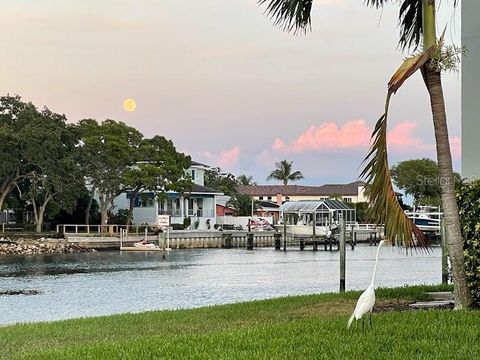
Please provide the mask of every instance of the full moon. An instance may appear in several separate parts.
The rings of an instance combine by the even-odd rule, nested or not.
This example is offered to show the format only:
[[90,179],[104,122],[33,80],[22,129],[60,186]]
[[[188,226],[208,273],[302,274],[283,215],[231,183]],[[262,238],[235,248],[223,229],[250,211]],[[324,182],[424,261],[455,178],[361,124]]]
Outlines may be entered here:
[[123,102],[123,106],[124,110],[128,112],[132,112],[135,111],[136,107],[136,102],[134,99],[128,98]]

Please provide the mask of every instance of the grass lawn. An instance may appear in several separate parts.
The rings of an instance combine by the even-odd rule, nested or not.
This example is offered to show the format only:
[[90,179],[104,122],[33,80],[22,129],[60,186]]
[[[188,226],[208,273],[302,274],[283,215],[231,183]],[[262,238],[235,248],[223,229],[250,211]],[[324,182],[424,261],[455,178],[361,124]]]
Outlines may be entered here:
[[[354,307],[359,292],[351,292],[344,294],[326,294],[292,297],[189,310],[153,312],[71,320],[56,322],[9,326],[0,328],[0,359],[363,359],[480,359],[480,312],[468,311],[434,310],[422,311],[401,311],[391,310],[374,313],[373,329],[367,328],[363,332],[361,324],[347,331],[346,323]],[[442,290],[446,287],[410,287],[377,290],[377,304],[383,308],[403,309],[406,302],[425,298],[424,290]]]

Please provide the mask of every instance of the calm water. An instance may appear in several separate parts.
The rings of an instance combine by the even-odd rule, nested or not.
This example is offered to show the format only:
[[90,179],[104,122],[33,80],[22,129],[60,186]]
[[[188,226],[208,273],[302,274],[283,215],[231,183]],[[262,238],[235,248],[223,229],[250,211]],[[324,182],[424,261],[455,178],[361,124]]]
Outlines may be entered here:
[[[40,321],[160,309],[188,308],[289,295],[337,291],[339,279],[339,253],[335,252],[290,250],[286,252],[269,249],[257,249],[251,252],[241,249],[213,249],[209,250],[175,250],[164,260],[159,252],[109,252],[40,256],[16,256],[0,258],[0,290],[39,290],[41,294],[30,296],[0,296],[0,324]],[[441,270],[440,249],[435,249],[429,254],[420,253],[407,256],[404,251],[384,247],[381,251],[377,280],[378,286],[401,286],[407,284],[435,284],[441,282]],[[358,246],[355,251],[347,250],[347,289],[362,289],[368,286],[373,268],[376,248],[367,246]]]

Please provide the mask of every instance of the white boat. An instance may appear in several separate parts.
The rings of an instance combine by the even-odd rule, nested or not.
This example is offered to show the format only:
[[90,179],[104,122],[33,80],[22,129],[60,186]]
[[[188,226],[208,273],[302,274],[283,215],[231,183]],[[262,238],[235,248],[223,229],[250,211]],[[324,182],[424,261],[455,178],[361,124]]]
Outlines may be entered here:
[[441,224],[441,219],[443,215],[439,207],[431,206],[420,206],[411,211],[407,211],[405,212],[409,218],[413,220],[414,224],[423,232],[439,232]]
[[134,243],[134,247],[143,248],[153,248],[157,247],[157,246],[151,243],[149,243],[145,241],[140,241],[142,242],[138,242]]

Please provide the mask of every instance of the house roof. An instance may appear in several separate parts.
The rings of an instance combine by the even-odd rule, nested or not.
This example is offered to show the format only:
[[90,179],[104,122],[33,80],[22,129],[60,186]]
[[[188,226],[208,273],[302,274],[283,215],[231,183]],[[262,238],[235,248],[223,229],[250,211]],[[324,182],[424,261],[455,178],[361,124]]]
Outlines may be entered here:
[[211,167],[207,165],[202,163],[198,162],[192,160],[191,163],[192,166],[199,166],[207,168],[209,168]]
[[261,185],[239,186],[237,190],[241,193],[248,194],[252,196],[276,196],[277,194],[281,194],[285,196],[297,196],[301,195],[310,196],[328,196],[333,194],[348,195],[358,195],[358,187],[366,184],[361,181],[356,181],[348,184],[328,184],[320,186],[283,185]]
[[194,193],[213,194],[217,194],[224,195],[220,191],[210,188],[196,184],[193,184],[190,193]]

